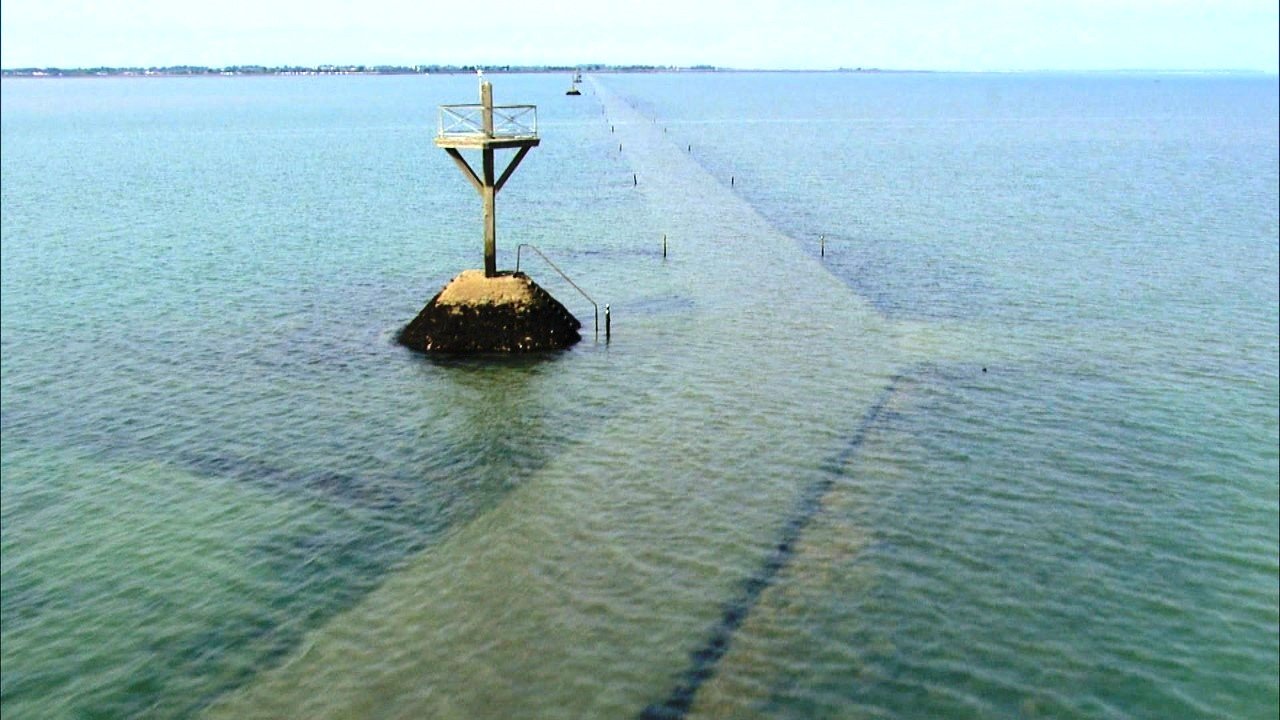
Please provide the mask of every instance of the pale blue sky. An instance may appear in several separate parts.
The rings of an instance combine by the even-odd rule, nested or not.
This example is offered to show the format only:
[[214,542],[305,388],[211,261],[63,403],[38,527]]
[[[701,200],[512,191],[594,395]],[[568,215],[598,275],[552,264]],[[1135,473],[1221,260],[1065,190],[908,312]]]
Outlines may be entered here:
[[743,68],[827,69],[841,67],[958,70],[1243,69],[1277,72],[1280,26],[1276,0],[984,0],[648,0],[629,2],[602,0],[411,0],[218,0],[198,3],[185,0],[4,0],[0,5],[0,65],[7,68],[30,66],[296,64],[574,64],[578,63],[712,65]]

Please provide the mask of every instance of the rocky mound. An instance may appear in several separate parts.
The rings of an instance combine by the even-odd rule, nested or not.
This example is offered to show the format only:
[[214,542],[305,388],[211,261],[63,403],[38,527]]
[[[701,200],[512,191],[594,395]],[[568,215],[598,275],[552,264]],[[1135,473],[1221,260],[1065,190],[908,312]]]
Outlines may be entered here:
[[580,323],[560,303],[523,273],[504,273],[487,279],[482,270],[466,270],[450,281],[399,334],[397,342],[414,350],[445,353],[515,353],[567,348],[579,341]]

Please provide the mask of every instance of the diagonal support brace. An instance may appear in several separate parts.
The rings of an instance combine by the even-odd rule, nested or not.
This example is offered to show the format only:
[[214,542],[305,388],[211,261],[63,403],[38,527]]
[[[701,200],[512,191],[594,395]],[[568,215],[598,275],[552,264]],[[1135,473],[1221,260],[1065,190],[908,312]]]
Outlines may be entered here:
[[463,172],[464,176],[469,180],[478,193],[483,194],[484,186],[480,179],[461,154],[456,148],[449,147],[444,149]]
[[[473,186],[479,193],[483,194],[484,183],[457,149],[453,148],[445,148],[446,151]],[[517,152],[501,175],[494,184],[495,193],[501,190],[530,149],[530,146],[523,146]]]
[[518,151],[497,181],[495,185],[495,192],[500,191],[514,171],[531,148],[531,145],[523,145]]

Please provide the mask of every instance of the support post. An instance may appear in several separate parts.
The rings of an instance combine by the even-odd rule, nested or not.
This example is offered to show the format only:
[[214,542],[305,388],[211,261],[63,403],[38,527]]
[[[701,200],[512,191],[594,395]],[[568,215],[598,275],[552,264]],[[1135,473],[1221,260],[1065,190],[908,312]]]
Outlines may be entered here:
[[[496,227],[495,204],[496,188],[494,158],[494,149],[486,145],[482,150],[483,177],[482,182],[482,214],[484,226],[484,270],[486,278],[497,276],[496,263]],[[492,87],[490,82],[482,82],[480,87],[483,129],[486,136],[492,138],[494,133]]]
[[491,83],[482,81],[480,90],[481,94],[483,132],[491,139],[494,135],[493,110],[492,87]]
[[484,226],[484,269],[486,277],[493,277],[497,276],[496,263],[496,230],[495,201],[496,191],[494,173],[494,149],[484,147],[482,151],[483,157],[482,214]]
[[[530,149],[539,144],[536,134],[536,124],[531,128],[522,127],[516,120],[514,127],[504,124],[499,126],[495,121],[492,84],[481,80],[480,87],[479,122],[472,115],[467,117],[453,113],[463,122],[464,131],[446,133],[443,120],[435,144],[446,151],[481,197],[484,252],[484,275],[491,278],[498,275],[496,253],[496,196],[502,189]],[[495,152],[501,149],[517,149],[516,153],[499,173],[496,164]],[[459,149],[477,149],[481,155],[479,167],[473,167],[461,153]],[[497,122],[507,123],[506,115],[499,111]],[[448,106],[441,106],[442,118]],[[533,105],[512,107],[532,109]]]

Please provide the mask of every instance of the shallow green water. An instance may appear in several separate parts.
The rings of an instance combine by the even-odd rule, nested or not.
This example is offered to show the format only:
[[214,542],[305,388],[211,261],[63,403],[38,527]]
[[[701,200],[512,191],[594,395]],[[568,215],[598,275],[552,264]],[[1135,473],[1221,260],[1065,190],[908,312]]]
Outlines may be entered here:
[[[6,716],[613,717],[648,713],[707,717],[1270,717],[1277,711],[1277,307],[1277,107],[1274,78],[783,75],[598,76],[582,98],[564,98],[562,78],[503,76],[495,81],[499,102],[537,102],[543,137],[499,201],[500,265],[517,242],[535,242],[613,312],[614,337],[553,356],[509,361],[432,361],[401,351],[390,337],[454,271],[478,264],[478,207],[470,189],[431,140],[435,104],[470,100],[474,78],[335,78],[3,83],[3,705]],[[527,268],[591,327],[591,307],[536,263]]]

